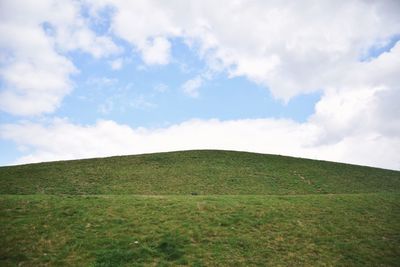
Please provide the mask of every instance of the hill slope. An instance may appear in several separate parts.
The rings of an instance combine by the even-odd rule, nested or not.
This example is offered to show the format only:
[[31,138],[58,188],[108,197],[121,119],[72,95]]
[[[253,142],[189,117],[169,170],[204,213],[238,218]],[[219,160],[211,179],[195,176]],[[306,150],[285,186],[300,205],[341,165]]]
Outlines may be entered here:
[[167,153],[33,164],[0,168],[0,266],[229,266],[397,266],[400,261],[400,172],[359,166],[278,156],[226,151],[187,151]]
[[152,154],[69,161],[64,161],[6,167],[0,167],[0,194],[141,194],[145,195],[184,194],[189,194],[193,192],[204,195],[221,194],[283,194],[354,193],[383,192],[394,192],[400,190],[400,172],[360,166],[304,159],[280,156],[251,153],[226,151],[211,151],[203,150]]

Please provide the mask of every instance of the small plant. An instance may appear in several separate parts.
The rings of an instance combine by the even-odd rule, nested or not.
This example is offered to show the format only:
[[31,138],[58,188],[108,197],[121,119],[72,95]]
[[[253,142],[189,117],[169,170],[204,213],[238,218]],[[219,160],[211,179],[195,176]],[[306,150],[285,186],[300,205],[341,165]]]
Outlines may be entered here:
[[98,254],[95,265],[97,267],[107,267],[122,266],[134,260],[134,256],[135,256],[133,252],[127,249],[113,249],[109,250],[105,250]]
[[184,256],[185,252],[184,250],[185,246],[188,242],[187,243],[187,239],[184,238],[177,232],[173,233],[168,233],[163,236],[160,241],[157,247],[158,251],[163,254],[164,258],[169,261],[174,261],[180,259]]

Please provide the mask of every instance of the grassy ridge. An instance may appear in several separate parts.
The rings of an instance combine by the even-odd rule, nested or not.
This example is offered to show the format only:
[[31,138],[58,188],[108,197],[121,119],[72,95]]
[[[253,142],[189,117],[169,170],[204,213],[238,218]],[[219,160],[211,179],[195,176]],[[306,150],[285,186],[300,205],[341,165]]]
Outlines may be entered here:
[[205,150],[116,157],[96,159],[33,164],[0,168],[0,194],[142,194],[146,195],[187,194],[194,192],[205,195],[238,194],[283,194],[354,193],[387,192],[398,192],[400,187],[400,173],[395,171],[344,164],[262,154],[226,151],[209,151]]
[[248,266],[397,266],[400,261],[400,172],[359,166],[278,156],[226,151],[210,151],[204,150],[45,163],[0,168],[0,266]]

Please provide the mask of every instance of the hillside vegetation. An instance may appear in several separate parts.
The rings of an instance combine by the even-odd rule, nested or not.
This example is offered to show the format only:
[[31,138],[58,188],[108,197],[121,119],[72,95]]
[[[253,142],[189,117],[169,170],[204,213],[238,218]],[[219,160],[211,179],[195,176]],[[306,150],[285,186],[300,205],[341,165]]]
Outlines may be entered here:
[[400,186],[399,172],[374,168],[320,161],[280,156],[251,153],[226,151],[187,151],[176,152],[68,161],[33,164],[0,168],[0,193],[5,194],[104,194],[179,195],[190,194],[194,192],[203,195],[234,195],[241,194],[258,195],[271,194],[275,195],[302,194],[337,193],[395,192],[399,190]]
[[374,266],[398,266],[400,259],[400,172],[359,166],[279,156],[227,151],[186,151],[177,152],[21,165],[0,168],[0,266]]

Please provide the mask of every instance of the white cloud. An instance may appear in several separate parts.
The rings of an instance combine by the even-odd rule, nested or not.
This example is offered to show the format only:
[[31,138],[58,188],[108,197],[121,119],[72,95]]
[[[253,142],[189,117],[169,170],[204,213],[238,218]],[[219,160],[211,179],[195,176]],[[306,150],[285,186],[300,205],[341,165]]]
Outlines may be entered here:
[[115,106],[114,102],[112,98],[108,98],[110,99],[106,99],[104,103],[103,103],[98,106],[98,110],[101,114],[105,115],[110,114],[113,110]]
[[163,128],[154,129],[134,128],[111,121],[99,121],[93,125],[76,125],[64,120],[57,119],[46,125],[27,123],[1,125],[1,137],[12,140],[21,146],[30,148],[32,153],[27,153],[16,162],[21,163],[117,155],[193,149],[225,149],[289,155],[362,164],[396,169],[400,169],[400,162],[397,156],[400,146],[400,137],[389,137],[358,133],[350,135],[335,143],[321,145],[315,143],[321,133],[319,127],[311,123],[298,123],[288,120],[261,119],[228,121],[210,120],[193,120]]
[[164,65],[169,63],[170,59],[170,43],[167,38],[177,34],[179,30],[172,25],[170,21],[170,15],[163,10],[157,7],[157,4],[151,1],[92,1],[88,0],[89,6],[93,14],[96,14],[104,8],[111,5],[114,11],[112,17],[111,26],[111,30],[114,34],[130,43],[141,53],[144,63],[148,65]]
[[225,71],[232,76],[243,76],[270,89],[273,95],[286,101],[296,95],[330,87],[337,86],[337,77],[346,76],[347,69],[361,67],[369,63],[360,63],[359,59],[364,57],[371,46],[384,46],[389,42],[392,36],[400,33],[400,2],[389,0],[379,1],[357,0],[341,2],[335,1],[317,1],[309,0],[300,2],[286,1],[185,1],[173,1],[149,0],[145,1],[92,1],[93,10],[97,10],[109,5],[114,8],[111,30],[118,36],[130,42],[142,55],[146,64],[165,64],[169,62],[170,52],[169,45],[164,49],[156,49],[158,57],[147,57],[147,44],[157,40],[166,44],[170,38],[182,38],[188,44],[197,49],[199,55],[207,61],[209,68],[220,71]]
[[193,78],[188,80],[181,85],[181,88],[183,92],[187,95],[191,97],[196,98],[200,95],[200,89],[204,84],[207,81],[212,80],[215,74],[215,71],[209,69],[209,70],[204,71]]
[[123,59],[121,58],[117,58],[119,59],[116,59],[110,62],[110,67],[111,65],[112,70],[120,70],[122,68],[123,64]]
[[72,86],[69,76],[76,71],[72,63],[66,58],[58,54],[53,50],[51,41],[47,39],[43,32],[39,29],[32,27],[13,25],[5,25],[3,23],[0,27],[0,34],[2,37],[0,41],[0,50],[11,51],[2,62],[0,69],[0,77],[3,81],[3,85],[0,92],[0,110],[16,115],[34,115],[46,112],[50,112],[57,108],[62,98],[71,91]]
[[156,104],[151,102],[143,95],[139,95],[139,96],[133,98],[130,102],[130,106],[136,109],[145,110],[156,108],[157,106]]
[[[4,85],[1,110],[18,115],[32,115],[55,110],[64,96],[72,90],[70,76],[75,70],[70,60],[58,52],[80,50],[96,57],[102,57],[120,53],[121,49],[112,41],[111,33],[131,44],[141,55],[144,63],[148,65],[164,65],[171,62],[171,39],[180,38],[193,47],[206,62],[210,70],[227,72],[231,77],[243,76],[268,88],[275,97],[288,101],[292,97],[299,94],[329,88],[349,88],[355,82],[371,76],[377,79],[366,79],[371,83],[383,81],[387,73],[395,71],[388,65],[381,65],[380,75],[369,69],[370,62],[359,62],[371,47],[385,46],[392,36],[400,33],[400,2],[392,0],[377,1],[357,0],[341,2],[335,1],[317,1],[307,0],[302,2],[284,1],[277,2],[263,1],[169,1],[151,0],[127,1],[115,0],[91,1],[43,0],[30,3],[23,1],[2,1],[0,14],[1,56]],[[46,87],[46,81],[56,82],[57,86],[47,86],[51,89],[38,92],[29,89],[36,80],[25,79],[24,83],[29,86],[21,87],[6,75],[19,63],[32,65],[30,77],[39,77],[38,73],[52,78],[43,81]],[[105,35],[100,36],[90,29],[90,23],[98,20],[100,11],[110,7],[110,27]],[[81,6],[88,8],[89,18],[81,15]],[[51,58],[52,64],[43,65],[44,60],[38,58]],[[111,63],[115,70],[121,65],[118,60]],[[33,104],[42,94],[43,98],[40,105]],[[26,103],[31,108],[20,108]],[[376,86],[370,83],[366,87]],[[363,69],[361,76],[359,69]]]
[[398,85],[400,81],[400,75],[397,74],[400,67],[400,41],[390,51],[382,54],[378,57],[366,63],[356,63],[348,69],[346,74],[336,76],[336,86],[327,88],[321,99],[315,106],[315,112],[310,119],[324,129],[325,135],[319,140],[322,142],[336,142],[346,137],[358,133],[370,134],[382,136],[400,136],[400,121],[399,117],[400,111],[398,104],[400,100],[400,88]]
[[117,80],[104,77],[94,77],[86,81],[92,89],[97,89],[93,93],[91,98],[97,99],[101,99],[98,103],[97,109],[101,114],[106,115],[111,114],[112,112],[121,113],[125,113],[133,110],[131,109],[144,110],[150,110],[158,107],[154,101],[155,93],[143,94],[138,94],[135,89],[135,85],[131,83],[121,86]]
[[199,90],[202,85],[204,81],[204,79],[199,75],[194,78],[187,81],[181,87],[184,93],[191,97],[196,98],[199,96]]
[[76,1],[63,1],[44,0],[40,1],[1,1],[0,6],[0,76],[2,83],[0,94],[0,110],[15,115],[29,116],[52,112],[59,106],[64,96],[68,94],[73,88],[70,76],[78,71],[69,58],[60,53],[75,50],[79,50],[89,53],[95,57],[100,57],[118,53],[120,50],[109,37],[96,35],[89,27],[89,22],[80,15],[80,3]]
[[110,78],[105,76],[100,76],[102,77],[91,77],[86,80],[86,84],[93,89],[97,89],[98,88],[100,89],[113,88],[117,85],[118,81],[118,80],[114,78]]
[[145,43],[141,48],[142,53],[144,62],[148,65],[164,65],[169,63],[170,59],[170,48],[171,46],[169,41],[165,38],[163,38],[157,37],[152,40]]
[[168,91],[169,90],[169,86],[163,83],[158,83],[160,84],[156,84],[153,88],[156,92],[160,93],[164,93]]

